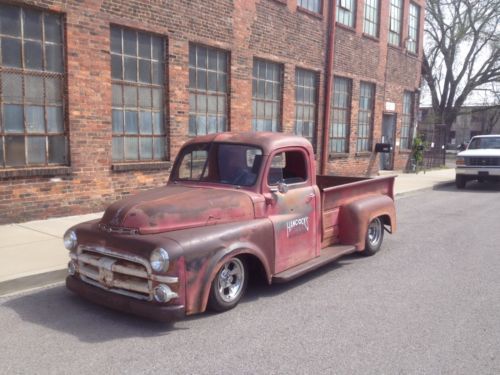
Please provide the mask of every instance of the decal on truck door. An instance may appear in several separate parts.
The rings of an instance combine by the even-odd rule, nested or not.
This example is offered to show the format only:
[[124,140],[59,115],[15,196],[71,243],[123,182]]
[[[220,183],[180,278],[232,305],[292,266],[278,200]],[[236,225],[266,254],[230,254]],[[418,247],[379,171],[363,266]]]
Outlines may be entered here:
[[309,231],[309,217],[304,217],[296,219],[290,220],[287,223],[287,236],[288,238],[296,236]]

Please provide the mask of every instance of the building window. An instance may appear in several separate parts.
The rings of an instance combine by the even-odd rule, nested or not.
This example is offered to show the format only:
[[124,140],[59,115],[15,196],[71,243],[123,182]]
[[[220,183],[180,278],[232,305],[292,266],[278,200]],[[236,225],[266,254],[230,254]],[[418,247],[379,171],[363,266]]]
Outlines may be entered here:
[[299,7],[303,8],[315,13],[321,13],[321,0],[298,0],[297,3]]
[[314,145],[314,137],[316,126],[316,73],[314,72],[301,69],[297,69],[295,77],[295,88],[296,92],[295,101],[296,114],[295,119],[295,133],[308,139]]
[[355,26],[356,4],[356,0],[337,0],[337,8],[336,21],[341,24],[354,28]]
[[68,152],[67,131],[65,123],[65,103],[63,97],[65,76],[62,21],[59,15],[0,3],[0,168],[35,166],[64,165],[68,163]]
[[378,37],[379,12],[379,0],[365,0],[364,13],[364,17],[363,32],[374,37]]
[[350,79],[338,77],[334,77],[333,88],[333,92],[331,106],[330,135],[330,153],[347,153],[349,149],[350,119],[350,114],[352,91],[352,82]]
[[111,62],[112,84],[112,160],[116,162],[127,161],[161,160],[165,159],[165,147],[166,142],[164,120],[164,94],[165,90],[164,79],[164,39],[154,35],[126,28],[111,26]]
[[417,53],[419,37],[419,29],[420,11],[420,7],[410,2],[409,10],[408,31],[408,38],[407,47],[408,51],[413,53]]
[[403,102],[402,123],[401,128],[400,147],[402,150],[406,150],[410,149],[411,145],[411,133],[413,118],[413,94],[410,92],[404,92]]
[[367,152],[371,151],[372,127],[373,123],[375,84],[361,82],[360,87],[360,96],[358,118],[357,152]]
[[227,111],[228,91],[227,76],[228,54],[223,51],[198,45],[190,45],[189,54],[189,135],[202,135],[227,131]]
[[275,132],[280,130],[281,126],[281,110],[282,76],[282,68],[280,64],[270,62],[258,59],[254,59],[253,70],[252,95],[252,111],[253,115],[252,122],[253,131],[271,131]]
[[393,45],[399,46],[401,38],[401,31],[402,9],[402,0],[391,0],[390,7],[390,11],[389,34],[389,43]]

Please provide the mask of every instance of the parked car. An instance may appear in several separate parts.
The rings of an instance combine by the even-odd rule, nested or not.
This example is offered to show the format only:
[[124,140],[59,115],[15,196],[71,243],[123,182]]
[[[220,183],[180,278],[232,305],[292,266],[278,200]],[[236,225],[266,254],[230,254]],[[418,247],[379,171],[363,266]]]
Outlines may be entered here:
[[244,294],[249,278],[262,276],[269,284],[289,281],[349,253],[359,252],[365,255],[373,255],[381,248],[385,230],[392,232],[397,228],[393,194],[394,176],[374,178],[329,176],[317,176],[313,148],[305,138],[275,133],[259,133],[243,134],[224,133],[195,138],[186,143],[179,152],[167,185],[126,198],[111,205],[101,219],[79,224],[68,230],[63,240],[70,256],[66,284],[69,289],[93,302],[124,311],[160,320],[170,320],[205,311],[207,306],[219,312],[235,307]]
[[461,189],[465,188],[467,182],[473,180],[477,180],[481,182],[488,180],[500,180],[500,135],[480,135],[472,138],[468,145],[466,150],[457,154],[456,163],[456,187]]

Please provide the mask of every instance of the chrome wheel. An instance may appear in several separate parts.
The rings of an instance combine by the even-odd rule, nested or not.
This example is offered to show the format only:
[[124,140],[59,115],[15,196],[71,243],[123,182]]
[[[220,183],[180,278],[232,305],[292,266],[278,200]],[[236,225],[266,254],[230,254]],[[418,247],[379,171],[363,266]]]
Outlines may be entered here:
[[379,218],[375,218],[370,224],[369,223],[367,240],[369,245],[373,248],[377,248],[382,238],[383,232],[383,228],[381,220]]
[[216,278],[216,288],[219,298],[226,303],[231,303],[238,300],[243,291],[246,277],[245,268],[241,260],[237,258],[232,258],[223,265],[219,271]]

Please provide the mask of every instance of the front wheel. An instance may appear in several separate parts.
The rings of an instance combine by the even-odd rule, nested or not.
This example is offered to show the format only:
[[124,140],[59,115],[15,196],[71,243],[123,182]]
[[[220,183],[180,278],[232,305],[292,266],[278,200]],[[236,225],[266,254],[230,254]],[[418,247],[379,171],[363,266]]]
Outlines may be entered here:
[[235,257],[226,261],[220,268],[212,282],[209,300],[209,306],[211,309],[219,312],[226,311],[236,306],[244,294],[248,282],[247,269],[245,263],[240,259]]
[[362,255],[369,256],[373,255],[378,252],[381,246],[383,241],[384,231],[384,227],[381,219],[377,217],[370,222],[366,235],[365,240],[365,249],[363,250]]

